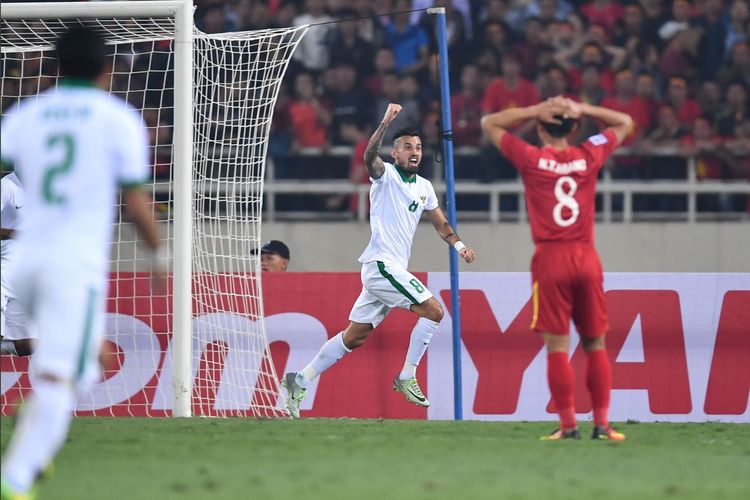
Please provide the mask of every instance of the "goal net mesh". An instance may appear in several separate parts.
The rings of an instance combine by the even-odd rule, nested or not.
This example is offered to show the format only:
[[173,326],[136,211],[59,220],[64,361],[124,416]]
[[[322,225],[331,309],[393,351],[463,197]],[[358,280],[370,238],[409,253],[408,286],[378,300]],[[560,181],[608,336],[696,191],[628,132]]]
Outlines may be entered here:
[[[59,84],[53,49],[54,40],[70,24],[79,22],[101,28],[111,47],[111,75],[108,90],[139,110],[149,131],[152,166],[151,182],[146,186],[153,196],[155,217],[159,220],[165,243],[173,248],[173,183],[175,168],[192,168],[193,209],[192,260],[192,322],[193,414],[209,416],[283,416],[276,368],[264,328],[259,259],[263,180],[267,143],[273,110],[281,81],[294,48],[306,31],[306,27],[208,35],[194,30],[192,99],[194,116],[192,165],[174,165],[174,20],[170,18],[110,18],[70,20],[2,20],[2,69],[1,92],[3,117],[11,106]],[[117,199],[120,209],[114,224],[105,348],[109,353],[102,380],[88,393],[81,396],[76,411],[80,415],[117,415],[162,416],[172,414],[172,336],[171,290],[158,297],[150,292],[147,256]],[[22,404],[33,384],[28,375],[28,359],[2,355],[0,413],[9,414]]]

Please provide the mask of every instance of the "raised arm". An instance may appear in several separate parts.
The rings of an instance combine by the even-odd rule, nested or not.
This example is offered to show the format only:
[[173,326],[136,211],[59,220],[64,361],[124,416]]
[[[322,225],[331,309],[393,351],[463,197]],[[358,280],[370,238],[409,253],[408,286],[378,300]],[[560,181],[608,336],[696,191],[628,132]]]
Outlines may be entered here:
[[573,118],[578,118],[581,116],[588,116],[601,121],[613,131],[616,137],[618,145],[622,143],[632,130],[633,126],[633,121],[629,114],[616,111],[606,108],[585,103],[578,103],[567,98],[568,108],[567,112]]
[[468,263],[474,262],[475,257],[475,252],[473,248],[468,247],[462,242],[449,223],[441,208],[438,207],[434,209],[426,211],[430,220],[441,238],[456,249],[461,257]]
[[384,163],[380,157],[379,152],[382,144],[385,131],[390,124],[401,111],[403,106],[395,103],[389,103],[383,119],[381,123],[372,135],[370,139],[364,154],[364,158],[365,166],[369,174],[373,179],[377,179],[381,177],[385,170]]

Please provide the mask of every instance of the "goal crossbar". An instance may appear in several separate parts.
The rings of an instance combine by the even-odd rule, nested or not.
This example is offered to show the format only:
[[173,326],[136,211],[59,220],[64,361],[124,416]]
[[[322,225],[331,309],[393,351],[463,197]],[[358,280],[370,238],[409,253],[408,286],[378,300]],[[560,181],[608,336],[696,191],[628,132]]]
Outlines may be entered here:
[[32,3],[3,3],[1,19],[10,20],[18,20],[31,18],[40,19],[61,19],[92,18],[108,16],[159,17],[170,17],[175,16],[183,9],[192,10],[192,2],[183,0],[167,0],[158,2],[150,1],[75,2],[67,3],[50,2]]

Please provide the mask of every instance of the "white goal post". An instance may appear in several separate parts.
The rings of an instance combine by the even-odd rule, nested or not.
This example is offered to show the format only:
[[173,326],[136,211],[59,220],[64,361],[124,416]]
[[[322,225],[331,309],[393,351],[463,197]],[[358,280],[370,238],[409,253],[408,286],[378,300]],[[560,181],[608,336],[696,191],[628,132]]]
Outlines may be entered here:
[[[119,363],[112,375],[79,403],[78,414],[173,415],[230,415],[275,416],[284,412],[264,324],[259,259],[264,164],[272,115],[280,84],[292,53],[308,27],[301,27],[208,35],[197,30],[193,23],[193,4],[188,0],[50,3],[3,3],[0,15],[2,22],[2,83],[3,115],[9,105],[56,84],[57,76],[51,52],[56,36],[71,22],[89,23],[102,30],[113,48],[111,90],[139,108],[151,133],[154,164],[152,189],[172,255],[172,297],[150,298],[142,286],[145,259],[126,220],[116,221],[107,337]],[[3,407],[11,404],[6,395],[12,379],[3,376]],[[24,377],[13,378],[22,401]],[[159,308],[156,298],[167,305]]]

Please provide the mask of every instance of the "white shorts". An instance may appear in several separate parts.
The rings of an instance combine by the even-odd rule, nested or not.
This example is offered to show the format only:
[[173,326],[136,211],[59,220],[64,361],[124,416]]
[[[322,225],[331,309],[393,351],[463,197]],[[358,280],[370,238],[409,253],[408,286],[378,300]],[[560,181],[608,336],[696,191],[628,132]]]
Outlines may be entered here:
[[30,327],[29,322],[18,301],[13,297],[8,296],[3,290],[0,299],[0,337],[6,340],[34,339],[38,337]]
[[363,264],[361,272],[361,279],[363,288],[350,313],[349,320],[357,323],[372,324],[375,328],[393,308],[409,309],[412,304],[420,304],[434,296],[424,284],[404,268],[398,265],[376,261]]
[[104,315],[106,303],[107,284],[106,277],[100,273],[65,263],[56,263],[48,260],[20,259],[9,277],[10,283],[24,312],[28,313],[31,324],[38,334],[39,339],[30,363],[30,371],[34,374],[48,373],[74,384],[80,388],[96,382],[101,374],[98,358],[104,334]]

